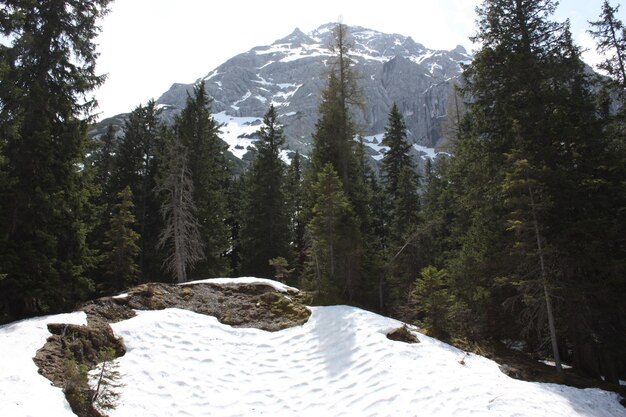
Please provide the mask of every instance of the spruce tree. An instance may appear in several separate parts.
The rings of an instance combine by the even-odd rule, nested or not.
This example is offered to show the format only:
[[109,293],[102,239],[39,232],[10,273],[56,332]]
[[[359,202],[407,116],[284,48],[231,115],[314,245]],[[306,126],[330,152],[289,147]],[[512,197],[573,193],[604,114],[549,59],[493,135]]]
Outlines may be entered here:
[[287,171],[285,190],[287,209],[289,220],[291,251],[294,255],[294,270],[296,277],[301,273],[305,264],[306,257],[305,240],[305,229],[306,225],[305,220],[303,186],[303,173],[300,154],[296,152]]
[[359,256],[360,248],[355,246],[354,242],[360,242],[359,228],[350,203],[343,190],[343,186],[332,164],[328,162],[318,175],[316,181],[311,190],[315,204],[312,209],[312,217],[308,227],[312,238],[311,253],[311,260],[316,285],[321,294],[321,298],[330,301],[338,301],[342,298],[350,298],[354,287],[351,281],[354,277],[352,264]]
[[128,186],[117,194],[117,202],[113,208],[109,228],[104,234],[104,245],[105,251],[102,265],[106,279],[102,284],[106,292],[114,292],[121,291],[135,284],[139,275],[139,268],[137,264],[137,260],[140,250],[138,245],[139,235],[133,228],[135,222],[134,209],[130,187]]
[[242,249],[242,273],[269,277],[273,277],[274,269],[269,263],[270,260],[278,257],[291,258],[289,224],[285,191],[285,177],[286,167],[280,156],[285,140],[281,127],[278,122],[276,109],[272,105],[263,118],[263,124],[258,132],[259,139],[256,143],[258,152],[251,164],[250,169],[246,174],[242,223],[240,234]]
[[155,192],[156,180],[159,171],[157,155],[161,152],[163,146],[161,134],[161,123],[159,119],[159,112],[154,101],[150,100],[145,106],[140,105],[131,112],[123,127],[123,134],[120,140],[118,152],[115,156],[114,167],[114,173],[112,177],[113,191],[118,192],[129,186],[132,192],[137,222],[137,231],[140,236],[139,244],[140,248],[139,262],[141,281],[153,281],[162,279],[161,267],[161,255],[157,249],[159,237],[159,231],[162,226],[159,201]]
[[175,121],[175,132],[189,151],[189,167],[193,184],[193,196],[197,211],[197,217],[206,257],[189,272],[194,276],[218,276],[226,274],[230,264],[225,256],[230,247],[229,237],[230,233],[225,220],[229,217],[227,203],[227,190],[230,179],[230,167],[225,154],[227,146],[219,137],[219,126],[211,114],[210,100],[202,83],[194,86],[192,94],[187,97],[186,105]]
[[597,44],[596,49],[599,54],[607,57],[598,67],[608,73],[616,82],[622,91],[626,88],[626,29],[621,21],[615,16],[619,11],[619,5],[614,7],[610,4],[609,0],[604,0],[599,21],[589,22],[593,28],[589,32],[596,40]]
[[14,317],[36,313],[58,311],[71,305],[92,290],[92,284],[83,274],[87,249],[85,243],[86,226],[82,219],[87,193],[83,188],[81,166],[84,162],[87,126],[96,101],[88,94],[105,80],[95,72],[96,55],[94,42],[99,30],[96,21],[107,13],[109,0],[58,2],[16,0],[3,7],[3,17],[0,21],[0,30],[11,44],[1,47],[0,128],[3,138],[0,145],[5,159],[0,177],[5,176],[0,225],[0,273],[6,276],[0,283],[0,310]]
[[387,288],[383,288],[388,298],[387,307],[396,312],[401,305],[406,304],[407,294],[411,285],[414,281],[414,271],[420,269],[424,265],[419,265],[419,256],[415,242],[419,216],[418,179],[409,153],[411,146],[407,140],[406,126],[395,102],[390,109],[388,121],[383,138],[382,144],[387,147],[381,166],[381,174],[387,205],[386,238],[385,245],[386,267],[382,276],[381,287],[388,281]]
[[[520,315],[519,309],[509,314],[502,309],[503,302],[519,292],[517,276],[520,267],[528,267],[530,258],[520,257],[516,235],[507,231],[507,220],[511,220],[511,207],[506,205],[505,186],[514,172],[507,155],[516,155],[516,161],[527,161],[533,172],[532,180],[541,186],[541,201],[551,203],[541,211],[538,237],[551,248],[550,269],[543,269],[548,282],[548,298],[555,314],[557,338],[565,342],[577,367],[591,371],[598,358],[589,356],[590,349],[605,350],[600,355],[613,356],[610,340],[616,335],[606,321],[617,323],[624,313],[609,296],[612,311],[601,310],[599,297],[591,294],[607,285],[615,289],[620,288],[615,273],[620,267],[623,254],[611,251],[606,244],[613,239],[606,219],[619,213],[615,210],[617,199],[610,196],[621,194],[610,190],[615,184],[615,159],[607,151],[607,141],[603,135],[578,49],[573,43],[568,25],[550,21],[556,3],[550,1],[490,0],[479,6],[479,29],[475,40],[482,45],[473,62],[466,68],[464,93],[472,99],[448,173],[448,186],[451,192],[453,212],[450,239],[457,245],[446,264],[454,294],[472,309],[473,323],[479,323],[474,334],[503,336],[513,328]],[[508,187],[508,192],[518,189],[518,213],[525,213],[528,220],[537,212],[528,193],[520,194],[521,188]],[[602,342],[593,342],[583,335],[592,333]],[[539,345],[544,341],[529,337],[529,343]],[[616,367],[608,360],[606,374]]]
[[381,144],[389,148],[384,154],[382,161],[381,174],[388,196],[392,199],[398,198],[398,186],[401,171],[406,167],[411,169],[413,166],[409,152],[411,146],[407,140],[406,126],[395,102],[389,112],[388,120],[383,139]]
[[[350,258],[342,259],[340,263],[351,266],[341,273],[346,275],[340,278],[349,285],[340,292],[350,300],[355,300],[361,291],[363,274],[365,270],[363,260],[365,243],[371,232],[370,203],[371,193],[367,186],[367,174],[355,140],[356,130],[350,114],[354,107],[362,107],[362,97],[358,84],[358,75],[353,69],[350,54],[351,45],[345,25],[339,24],[335,27],[332,48],[334,52],[331,62],[327,86],[323,92],[319,110],[320,114],[313,137],[313,149],[311,153],[311,171],[308,183],[313,184],[318,180],[318,176],[330,163],[341,180],[343,190],[351,207],[351,211],[355,217],[352,223],[357,225],[359,232],[352,241],[352,250],[346,250],[342,253]],[[309,211],[318,202],[309,200]]]

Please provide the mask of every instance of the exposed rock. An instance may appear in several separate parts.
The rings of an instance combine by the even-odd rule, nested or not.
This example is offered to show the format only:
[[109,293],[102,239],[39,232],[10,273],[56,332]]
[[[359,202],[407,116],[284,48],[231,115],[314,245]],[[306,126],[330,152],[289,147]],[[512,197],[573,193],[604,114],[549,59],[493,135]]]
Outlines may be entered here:
[[310,312],[302,302],[305,294],[295,291],[281,292],[268,285],[260,283],[252,283],[224,286],[210,283],[183,285],[172,285],[156,283],[140,285],[128,291],[128,296],[121,298],[108,297],[95,300],[81,307],[90,316],[103,317],[112,322],[126,319],[134,315],[133,310],[156,310],[168,308],[180,308],[216,317],[222,323],[239,327],[252,327],[270,331],[275,331],[303,324],[309,319]]
[[387,338],[394,341],[398,341],[412,344],[415,343],[420,343],[419,339],[409,330],[406,324],[388,333],[387,334]]
[[93,322],[86,326],[80,326],[69,324],[60,324],[52,323],[48,325],[48,329],[52,334],[42,348],[38,350],[34,359],[42,375],[52,381],[55,386],[63,387],[65,362],[71,358],[79,364],[83,364],[92,369],[99,361],[99,352],[111,347],[115,352],[115,356],[119,357],[125,355],[125,348],[122,341],[114,336],[113,331],[107,323],[101,322]]
[[112,349],[116,358],[125,355],[125,348],[121,339],[116,338],[109,324],[131,318],[136,315],[135,310],[155,310],[169,308],[179,308],[214,316],[222,323],[240,327],[253,327],[270,331],[275,331],[306,323],[311,313],[303,304],[306,294],[291,290],[283,293],[264,283],[249,283],[224,286],[210,283],[179,285],[152,283],[138,286],[121,296],[105,297],[84,304],[80,309],[87,314],[88,326],[80,326],[69,324],[49,324],[48,329],[52,334],[42,348],[38,350],[34,359],[40,373],[47,378],[56,386],[63,388],[74,412],[81,417],[101,417],[101,415],[86,398],[91,398],[93,393],[85,381],[73,382],[68,380],[68,363],[75,368],[93,369],[97,365],[102,351]]

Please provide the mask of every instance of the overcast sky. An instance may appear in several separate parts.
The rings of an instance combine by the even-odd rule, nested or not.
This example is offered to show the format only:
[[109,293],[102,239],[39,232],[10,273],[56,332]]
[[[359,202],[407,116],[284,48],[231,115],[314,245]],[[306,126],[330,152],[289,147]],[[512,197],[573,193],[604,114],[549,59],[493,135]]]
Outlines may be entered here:
[[[192,83],[234,55],[247,51],[255,46],[266,45],[289,34],[297,27],[307,33],[325,23],[337,21],[339,17],[347,25],[356,25],[388,33],[397,33],[411,37],[428,48],[449,50],[460,44],[471,52],[472,45],[468,38],[475,33],[475,8],[481,0],[320,0],[301,2],[290,0],[249,0],[227,1],[192,0],[115,0],[107,17],[101,22],[102,32],[97,41],[100,54],[98,61],[98,72],[108,74],[107,82],[96,94],[100,107],[101,116],[105,117],[128,111],[152,98],[157,98],[175,82]],[[561,21],[569,17],[572,23],[572,31],[579,45],[593,49],[593,43],[586,33],[588,20],[597,20],[603,0],[561,0],[555,19]],[[620,19],[625,22],[624,11],[620,11]]]

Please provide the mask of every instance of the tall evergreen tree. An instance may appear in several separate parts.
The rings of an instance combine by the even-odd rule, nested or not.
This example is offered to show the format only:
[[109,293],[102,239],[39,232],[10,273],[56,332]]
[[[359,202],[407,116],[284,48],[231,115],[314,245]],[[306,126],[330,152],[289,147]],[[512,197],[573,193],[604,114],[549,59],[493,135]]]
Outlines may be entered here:
[[343,298],[352,299],[351,293],[354,289],[352,281],[354,268],[352,264],[359,258],[360,247],[355,246],[354,242],[360,242],[359,228],[350,203],[343,190],[342,184],[332,164],[328,163],[318,175],[317,180],[311,189],[315,203],[312,209],[312,218],[309,224],[309,230],[312,237],[311,257],[318,290],[322,291],[322,299],[336,302]]
[[256,143],[258,153],[252,162],[249,171],[246,175],[245,188],[245,197],[242,220],[241,236],[242,248],[242,273],[272,277],[274,269],[269,263],[271,259],[281,256],[285,258],[291,258],[289,224],[285,191],[285,175],[286,167],[279,155],[285,141],[282,129],[277,120],[277,112],[271,105],[263,119],[263,124],[258,132],[259,139]]
[[[356,107],[362,106],[362,97],[358,84],[358,75],[353,68],[350,56],[351,43],[349,40],[346,25],[338,24],[335,29],[331,48],[334,52],[330,67],[327,87],[323,92],[319,109],[320,115],[313,137],[313,149],[311,155],[311,184],[315,183],[320,172],[326,169],[326,165],[330,163],[341,180],[344,192],[347,198],[359,229],[358,237],[353,240],[353,250],[342,252],[351,258],[343,263],[350,265],[350,269],[345,271],[346,277],[342,277],[350,284],[342,293],[352,300],[357,299],[362,288],[362,278],[365,268],[364,259],[373,259],[374,253],[368,253],[363,259],[365,245],[372,230],[371,211],[370,205],[371,192],[368,188],[367,175],[355,138],[356,132],[350,113]],[[315,205],[316,201],[310,201],[309,209]]]
[[0,310],[14,317],[33,313],[57,311],[70,305],[91,290],[91,283],[83,275],[86,252],[85,237],[86,227],[81,218],[87,195],[83,188],[80,167],[83,162],[89,116],[96,103],[88,94],[105,80],[95,72],[96,54],[94,41],[99,31],[97,20],[106,14],[109,0],[59,2],[15,0],[3,5],[3,17],[0,21],[0,32],[10,40],[10,45],[1,47],[0,125],[5,162],[2,167],[4,176],[8,179],[3,195],[0,225],[0,272],[6,276],[0,283]]
[[175,134],[169,128],[165,128],[163,133],[164,141],[164,149],[160,157],[161,161],[160,166],[161,171],[157,182],[156,191],[160,197],[164,227],[161,231],[159,239],[159,247],[166,249],[166,256],[163,265],[173,276],[176,282],[186,282],[188,277],[188,270],[193,268],[194,264],[202,260],[204,256],[199,224],[196,217],[196,206],[194,200],[193,178],[189,164],[189,150]]
[[218,276],[226,274],[229,268],[229,263],[224,254],[230,249],[229,228],[225,221],[228,217],[227,197],[227,190],[230,179],[230,168],[225,155],[227,147],[219,136],[219,125],[211,115],[210,100],[202,83],[195,86],[192,94],[188,96],[186,105],[176,121],[175,130],[183,145],[189,149],[189,167],[193,184],[193,197],[197,210],[197,219],[199,223],[205,254],[205,259],[197,264],[189,273],[194,276],[208,275],[213,276]]
[[389,308],[396,311],[400,305],[406,304],[406,294],[410,292],[409,288],[415,280],[414,271],[420,270],[424,265],[419,265],[419,256],[415,243],[419,214],[418,181],[409,152],[411,147],[407,140],[406,126],[395,102],[390,109],[388,121],[382,143],[389,148],[385,153],[382,161],[381,172],[388,209],[386,251],[387,265],[383,277],[388,279],[390,285],[386,290],[389,299],[387,304]]
[[285,187],[285,191],[287,203],[287,212],[289,219],[291,250],[295,257],[294,262],[295,276],[298,276],[302,271],[305,264],[306,257],[305,240],[305,221],[304,206],[303,183],[303,171],[299,152],[295,152],[287,172]]
[[[542,201],[550,201],[550,205],[541,214],[540,241],[548,242],[553,249],[550,270],[544,269],[552,292],[550,301],[555,310],[556,331],[567,328],[556,337],[566,341],[573,354],[571,359],[579,368],[594,372],[592,364],[601,360],[587,353],[598,348],[608,374],[617,365],[608,346],[609,334],[615,335],[605,324],[607,320],[615,324],[622,313],[618,307],[602,318],[594,289],[607,285],[618,287],[614,273],[621,268],[622,252],[611,253],[606,244],[606,236],[611,236],[606,220],[617,213],[605,195],[620,195],[607,191],[615,185],[614,167],[607,169],[606,163],[614,158],[606,153],[607,143],[601,132],[579,51],[572,41],[568,25],[550,21],[556,3],[548,0],[484,1],[479,10],[479,29],[476,39],[482,46],[465,72],[465,92],[472,100],[461,137],[456,148],[448,179],[454,194],[455,215],[451,229],[457,248],[447,264],[450,280],[457,295],[470,306],[481,324],[479,331],[501,336],[514,326],[501,309],[502,302],[510,297],[521,260],[516,249],[516,236],[505,231],[511,212],[503,195],[511,167],[507,155],[517,155],[516,161],[526,160],[536,175],[532,180],[541,185]],[[523,212],[532,214],[536,207],[529,198],[517,200],[525,205]],[[585,336],[593,333],[596,341]]]
[[406,126],[395,102],[389,112],[388,120],[382,142],[382,145],[388,147],[382,159],[381,174],[388,196],[393,199],[398,198],[398,186],[401,171],[405,168],[414,168],[409,153],[411,146],[407,140]]
[[134,209],[130,187],[128,186],[117,195],[118,201],[113,208],[109,228],[104,234],[105,241],[104,246],[106,251],[103,258],[104,273],[107,279],[102,284],[108,292],[121,291],[136,283],[139,273],[137,258],[139,254],[139,247],[137,243],[140,235],[132,229],[135,222]]
[[588,32],[596,39],[597,43],[596,49],[599,54],[608,57],[598,67],[607,72],[617,83],[620,87],[623,94],[626,87],[626,29],[621,21],[615,16],[619,11],[619,5],[614,7],[610,4],[609,0],[604,0],[599,21],[590,22],[593,29]]
[[154,191],[158,174],[158,161],[157,156],[163,147],[161,135],[161,123],[159,119],[159,112],[154,101],[150,100],[145,106],[139,106],[132,111],[124,125],[124,133],[120,140],[118,151],[115,157],[114,170],[112,181],[115,192],[119,192],[127,186],[131,189],[136,212],[137,230],[140,236],[139,244],[140,248],[139,265],[142,281],[152,281],[161,279],[162,275],[160,269],[161,262],[157,247],[161,225],[160,204]]

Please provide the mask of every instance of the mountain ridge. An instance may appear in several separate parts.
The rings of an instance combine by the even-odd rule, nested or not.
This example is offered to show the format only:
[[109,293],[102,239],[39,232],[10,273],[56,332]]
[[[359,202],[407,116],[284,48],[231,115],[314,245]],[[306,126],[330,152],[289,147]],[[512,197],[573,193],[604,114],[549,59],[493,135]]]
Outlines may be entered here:
[[[280,122],[284,125],[287,146],[290,150],[308,154],[311,148],[311,138],[318,116],[318,109],[321,93],[325,85],[332,53],[330,47],[334,23],[326,23],[306,34],[297,27],[290,34],[267,45],[256,46],[245,52],[235,55],[191,84],[175,83],[155,101],[163,110],[163,120],[170,121],[184,107],[187,96],[195,83],[203,83],[212,100],[212,110],[224,124],[223,138],[229,145],[230,151],[240,158],[254,146],[254,129],[245,129],[251,118],[260,120],[272,103],[277,108]],[[461,45],[449,51],[429,49],[406,35],[388,34],[359,26],[350,26],[347,31],[354,47],[351,56],[356,70],[361,76],[360,81],[365,103],[365,111],[353,111],[353,117],[366,145],[372,144],[374,136],[384,132],[390,107],[395,102],[403,115],[408,131],[408,140],[413,144],[433,148],[441,144],[443,139],[442,124],[446,120],[448,102],[454,84],[461,75],[461,64],[469,62],[472,58]],[[370,146],[369,153],[380,158],[380,147]],[[240,132],[234,137],[232,131]]]

